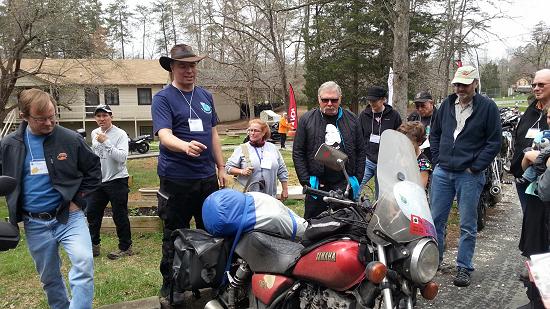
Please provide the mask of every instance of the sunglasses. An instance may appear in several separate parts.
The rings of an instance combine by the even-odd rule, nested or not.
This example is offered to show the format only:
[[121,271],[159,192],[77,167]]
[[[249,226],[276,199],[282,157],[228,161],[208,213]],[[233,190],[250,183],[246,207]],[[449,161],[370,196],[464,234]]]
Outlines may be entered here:
[[340,98],[320,98],[321,102],[324,103],[328,103],[330,102],[334,103],[338,103],[339,99]]
[[535,83],[531,84],[531,86],[534,90],[537,86],[539,88],[543,88],[549,83]]

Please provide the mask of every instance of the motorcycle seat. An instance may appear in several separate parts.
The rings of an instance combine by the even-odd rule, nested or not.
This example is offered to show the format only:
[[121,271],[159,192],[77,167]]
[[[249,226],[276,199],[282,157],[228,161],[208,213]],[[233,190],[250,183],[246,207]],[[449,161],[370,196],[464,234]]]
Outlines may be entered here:
[[252,231],[242,236],[235,249],[235,252],[246,261],[253,272],[283,274],[294,265],[304,247],[300,244],[289,240],[267,234],[262,232]]

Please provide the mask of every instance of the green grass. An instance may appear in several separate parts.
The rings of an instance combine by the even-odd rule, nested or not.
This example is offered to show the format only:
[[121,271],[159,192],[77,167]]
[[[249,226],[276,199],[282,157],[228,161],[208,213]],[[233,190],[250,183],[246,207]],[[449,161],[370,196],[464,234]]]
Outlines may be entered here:
[[246,136],[246,134],[240,134],[242,135],[232,136],[224,135],[220,135],[222,145],[237,145],[241,144]]

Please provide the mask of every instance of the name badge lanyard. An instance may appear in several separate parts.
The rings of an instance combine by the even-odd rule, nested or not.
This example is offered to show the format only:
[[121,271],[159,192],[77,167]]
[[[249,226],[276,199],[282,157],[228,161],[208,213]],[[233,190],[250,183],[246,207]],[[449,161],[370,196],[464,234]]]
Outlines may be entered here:
[[[376,120],[376,115],[377,114],[373,113],[373,121],[371,123],[371,136],[374,131],[374,123]],[[380,136],[381,132],[381,125],[383,120],[382,113],[381,111],[380,116],[380,118],[378,134],[377,136]]]
[[27,141],[29,145],[29,153],[31,157],[31,162],[36,161],[45,161],[45,158],[41,160],[42,159],[38,159],[36,160],[35,161],[34,156],[32,152],[32,149],[29,136],[28,130],[26,130],[26,135]]
[[197,118],[197,119],[201,119],[200,118],[196,112],[193,109],[191,104],[193,100],[194,92],[194,86],[193,88],[190,100],[187,99],[183,93],[179,88],[177,88],[180,93],[186,102],[189,106],[189,118],[192,119],[192,113],[194,113]]
[[30,175],[39,175],[48,174],[45,158],[39,159],[35,159],[34,154],[33,156],[28,130],[26,132],[26,136],[29,147],[29,153],[31,157],[31,160],[29,166],[30,171]]
[[[541,113],[539,116],[539,117],[527,131],[525,138],[533,138],[537,135],[536,134],[540,132],[540,121],[542,118],[543,114]],[[535,127],[536,125],[536,129]]]

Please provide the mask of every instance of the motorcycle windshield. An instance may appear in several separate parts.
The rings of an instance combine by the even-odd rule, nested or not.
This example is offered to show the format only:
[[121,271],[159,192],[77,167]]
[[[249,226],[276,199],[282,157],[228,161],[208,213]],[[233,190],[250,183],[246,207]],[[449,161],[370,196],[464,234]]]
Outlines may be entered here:
[[369,237],[376,243],[384,246],[388,244],[387,237],[398,243],[406,243],[422,237],[430,236],[435,238],[435,228],[424,189],[421,184],[420,173],[413,145],[405,135],[393,130],[385,130],[381,136],[377,168],[377,177],[379,185],[379,196],[375,206],[376,208],[367,229]]

